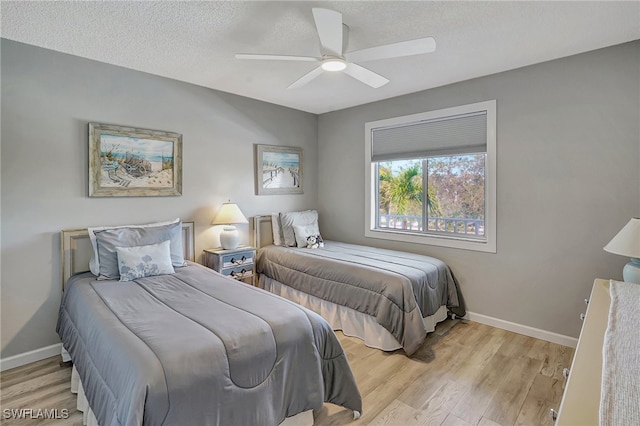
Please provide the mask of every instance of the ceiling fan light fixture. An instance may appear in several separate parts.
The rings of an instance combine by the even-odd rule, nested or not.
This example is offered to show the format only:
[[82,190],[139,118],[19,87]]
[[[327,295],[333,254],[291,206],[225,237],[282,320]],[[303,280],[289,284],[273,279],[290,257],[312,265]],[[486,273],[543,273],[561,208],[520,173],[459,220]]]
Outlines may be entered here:
[[343,59],[337,58],[330,58],[323,61],[321,66],[323,70],[328,71],[336,72],[337,71],[342,71],[347,67],[346,63]]
[[312,12],[320,45],[321,57],[284,55],[278,54],[236,54],[237,59],[273,60],[282,61],[306,61],[315,62],[320,64],[288,86],[287,89],[295,89],[303,86],[326,72],[342,72],[372,88],[377,89],[390,82],[387,78],[360,65],[359,62],[375,61],[385,59],[416,55],[435,51],[436,45],[434,37],[427,37],[371,47],[346,53],[348,42],[349,28],[343,21],[342,13],[332,10],[314,7]]

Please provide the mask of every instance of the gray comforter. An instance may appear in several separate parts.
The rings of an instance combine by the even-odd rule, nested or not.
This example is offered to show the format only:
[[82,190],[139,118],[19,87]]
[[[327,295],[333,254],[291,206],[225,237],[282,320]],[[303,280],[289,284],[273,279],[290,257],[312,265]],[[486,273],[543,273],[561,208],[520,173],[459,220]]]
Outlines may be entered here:
[[257,256],[257,268],[258,272],[292,288],[339,305],[373,316],[377,322],[393,335],[409,356],[422,345],[426,335],[426,330],[422,318],[433,314],[443,305],[458,316],[465,316],[465,309],[459,288],[448,266],[440,260],[422,255],[325,240],[325,248],[308,249],[277,246],[267,246],[260,249]]
[[132,282],[98,281],[89,273],[74,276],[67,284],[60,310],[57,330],[79,373],[87,398],[100,425],[274,425],[300,412],[320,407],[325,400],[357,411],[362,411],[362,401],[346,358],[335,335],[326,322],[314,313],[279,297],[223,276],[199,265],[191,264],[171,275],[143,278]]

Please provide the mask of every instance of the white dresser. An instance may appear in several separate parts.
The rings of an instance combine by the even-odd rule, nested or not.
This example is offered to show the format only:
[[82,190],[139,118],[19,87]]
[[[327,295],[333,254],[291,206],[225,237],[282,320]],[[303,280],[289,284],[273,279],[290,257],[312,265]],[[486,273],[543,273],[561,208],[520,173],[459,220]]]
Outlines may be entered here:
[[556,426],[586,426],[599,424],[599,411],[602,382],[603,341],[607,327],[609,310],[611,300],[609,290],[610,280],[596,279],[593,286],[584,321],[556,422]]

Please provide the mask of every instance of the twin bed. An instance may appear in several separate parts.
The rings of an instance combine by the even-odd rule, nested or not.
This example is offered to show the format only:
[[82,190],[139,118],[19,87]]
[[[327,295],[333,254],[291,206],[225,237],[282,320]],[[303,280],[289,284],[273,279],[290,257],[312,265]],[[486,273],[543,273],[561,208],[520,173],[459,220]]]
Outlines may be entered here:
[[[158,425],[209,424],[275,425],[287,421],[297,424],[313,424],[312,410],[321,407],[324,402],[331,402],[361,413],[362,401],[346,358],[336,337],[328,324],[318,315],[291,302],[217,273],[193,262],[193,247],[182,248],[183,259],[168,257],[174,265],[174,273],[135,277],[128,281],[105,278],[112,250],[107,247],[110,239],[140,252],[141,259],[154,257],[149,263],[164,269],[157,254],[149,255],[149,246],[163,245],[168,226],[172,229],[170,240],[193,244],[193,223],[179,224],[179,230],[173,223],[148,228],[130,227],[95,232],[101,265],[95,272],[75,273],[87,269],[87,253],[96,249],[90,245],[87,230],[63,231],[62,239],[64,259],[63,277],[65,285],[57,329],[74,366],[74,377],[79,379],[79,406],[86,406],[86,423],[102,425]],[[165,236],[155,236],[156,230],[161,228]],[[120,267],[121,279],[128,272]]]
[[[78,406],[84,408],[86,424],[112,425],[235,424],[250,425],[313,424],[312,411],[327,401],[353,410],[356,419],[362,411],[362,400],[347,360],[333,329],[361,338],[370,346],[385,350],[403,349],[410,356],[422,345],[427,333],[449,314],[465,315],[460,289],[446,264],[430,257],[335,242],[323,242],[317,229],[317,215],[314,211],[316,223],[296,230],[296,247],[292,247],[293,229],[281,230],[280,216],[257,216],[254,220],[259,285],[268,292],[245,284],[194,263],[193,223],[176,221],[140,226],[92,228],[62,232],[63,272],[64,291],[57,327],[63,343],[63,354],[73,361],[72,388],[78,388]],[[286,233],[290,244],[281,244],[280,232]]]
[[[331,241],[323,241],[323,247],[316,247],[315,242],[319,236],[316,212],[312,210],[254,217],[254,240],[258,248],[257,259],[258,286],[302,305],[318,313],[330,323],[334,330],[342,330],[344,334],[361,338],[367,346],[389,351],[402,348],[409,357],[422,345],[428,332],[433,331],[437,322],[446,319],[448,314],[462,317],[466,313],[459,287],[448,266],[441,260],[426,256],[397,251]],[[308,233],[313,234],[309,248],[304,243]],[[297,237],[302,233],[302,238],[281,238],[292,233]]]

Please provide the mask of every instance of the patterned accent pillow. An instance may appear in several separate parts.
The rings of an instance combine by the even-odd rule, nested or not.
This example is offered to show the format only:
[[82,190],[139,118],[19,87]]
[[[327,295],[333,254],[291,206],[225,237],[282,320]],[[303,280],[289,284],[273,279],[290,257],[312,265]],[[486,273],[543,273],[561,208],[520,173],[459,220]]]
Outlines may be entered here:
[[306,248],[313,249],[318,248],[322,248],[324,247],[324,243],[322,238],[319,234],[317,235],[312,235],[307,238],[307,244]]
[[293,226],[297,247],[304,248],[313,248],[324,247],[323,239],[321,237],[317,223],[316,224],[304,225],[297,225]]
[[144,277],[175,273],[171,260],[170,247],[170,240],[166,240],[161,243],[141,246],[127,247],[116,247],[120,277],[120,281],[130,281],[135,279]]

